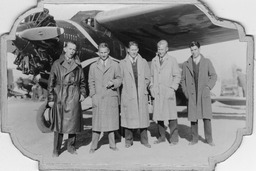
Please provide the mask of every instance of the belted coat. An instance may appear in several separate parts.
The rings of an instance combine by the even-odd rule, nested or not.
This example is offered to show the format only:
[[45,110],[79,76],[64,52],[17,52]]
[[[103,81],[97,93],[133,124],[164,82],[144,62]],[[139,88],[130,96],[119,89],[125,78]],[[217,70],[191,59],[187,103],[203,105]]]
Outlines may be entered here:
[[77,56],[70,67],[65,61],[65,56],[61,55],[59,59],[54,62],[52,66],[48,82],[48,102],[54,102],[53,109],[52,107],[53,117],[52,130],[56,132],[73,134],[81,131],[82,110],[81,109],[80,96],[82,95],[86,98],[86,90],[85,86],[86,86],[84,78],[84,73],[79,60]]
[[[118,89],[121,84],[120,67],[118,63],[110,58],[108,58],[105,68],[103,67],[100,57],[97,61],[90,66],[89,75],[89,81],[88,79],[89,85],[90,95],[92,98],[92,108],[93,113],[92,120],[92,130],[101,132],[112,131],[119,129],[119,93]],[[114,85],[110,88],[105,87],[109,81],[112,81]]]
[[[198,85],[197,96],[196,95],[196,90],[194,78],[193,66],[192,62],[193,62],[192,56],[186,61],[183,63],[182,68],[182,76],[181,81],[182,89],[184,94],[188,100],[188,120],[191,121],[196,121],[199,119],[211,119],[212,117],[212,109],[211,102],[210,91],[214,86],[217,80],[217,76],[214,68],[211,61],[207,58],[205,58],[202,54],[201,57],[199,64],[199,68]],[[197,100],[196,102],[196,96]]]
[[181,72],[176,59],[168,54],[166,54],[163,61],[162,65],[160,65],[160,61],[158,56],[154,57],[151,64],[151,77],[152,75],[150,88],[151,94],[154,98],[153,105],[153,120],[157,121],[158,120],[170,120],[177,119],[176,99],[175,92],[178,88],[180,82],[181,76]]
[[138,88],[136,88],[135,78],[134,75],[131,62],[130,57],[127,55],[125,59],[121,60],[120,62],[122,81],[121,104],[121,126],[124,127],[132,129],[141,128],[147,128],[149,125],[148,99],[148,88],[150,81],[150,71],[149,66],[146,60],[144,59],[143,59],[139,54],[137,58],[138,80]]

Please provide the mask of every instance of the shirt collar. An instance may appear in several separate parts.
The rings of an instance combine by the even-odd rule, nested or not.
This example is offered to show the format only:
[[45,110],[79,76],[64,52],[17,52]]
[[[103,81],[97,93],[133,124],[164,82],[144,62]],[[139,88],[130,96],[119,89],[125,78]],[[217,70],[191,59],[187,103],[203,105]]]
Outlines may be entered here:
[[134,58],[129,55],[130,60],[132,63],[137,61],[138,55]]
[[105,61],[100,58],[100,61],[102,65],[105,63],[105,66],[107,64],[109,57],[105,60]]
[[201,58],[201,54],[200,53],[198,57],[194,59],[195,58],[192,58],[195,63],[198,64]]

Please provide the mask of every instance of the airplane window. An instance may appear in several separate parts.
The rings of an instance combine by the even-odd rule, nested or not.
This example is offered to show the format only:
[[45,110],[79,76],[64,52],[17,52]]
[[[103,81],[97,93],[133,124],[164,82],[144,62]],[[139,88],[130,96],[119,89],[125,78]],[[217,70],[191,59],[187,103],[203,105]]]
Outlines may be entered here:
[[86,20],[85,18],[85,23],[90,26],[94,27],[94,19],[92,18],[87,18]]

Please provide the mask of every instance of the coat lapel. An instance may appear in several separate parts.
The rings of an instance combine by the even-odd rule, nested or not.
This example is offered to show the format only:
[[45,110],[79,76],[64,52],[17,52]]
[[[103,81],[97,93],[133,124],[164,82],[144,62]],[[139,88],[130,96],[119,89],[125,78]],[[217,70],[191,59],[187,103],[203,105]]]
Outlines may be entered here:
[[139,78],[141,76],[143,75],[140,73],[140,72],[144,70],[143,67],[144,67],[143,64],[142,57],[138,54],[137,60],[138,74],[138,80],[144,80]]
[[128,70],[128,71],[134,80],[133,70],[132,69],[132,65],[128,55],[127,55],[125,59],[126,66]]
[[65,69],[66,71],[64,75],[65,76],[71,72],[79,65],[80,65],[80,62],[78,56],[75,56],[73,60],[75,61],[73,61],[71,66],[67,65],[65,61],[65,57],[63,54],[61,57],[61,64]]
[[100,57],[97,61],[97,68],[103,73],[104,72],[102,64],[100,60]]
[[155,66],[153,67],[157,69],[157,71],[158,71],[160,67],[160,63],[159,58],[157,55],[153,60],[152,64]]
[[201,55],[201,58],[199,64],[199,72],[198,81],[199,79],[198,84],[200,84],[201,76],[202,71],[206,70],[205,69],[204,67],[206,66],[205,63],[205,59],[203,55]]
[[110,59],[109,56],[105,67],[104,73],[107,72],[110,67],[111,67],[112,63],[112,59]]
[[[162,65],[159,67],[162,69],[165,67],[168,62],[169,58],[167,54],[164,56],[164,59]],[[160,62],[159,60],[159,64],[160,66]]]
[[186,65],[190,72],[193,77],[194,75],[193,70],[192,57],[190,57],[187,62],[187,65]]

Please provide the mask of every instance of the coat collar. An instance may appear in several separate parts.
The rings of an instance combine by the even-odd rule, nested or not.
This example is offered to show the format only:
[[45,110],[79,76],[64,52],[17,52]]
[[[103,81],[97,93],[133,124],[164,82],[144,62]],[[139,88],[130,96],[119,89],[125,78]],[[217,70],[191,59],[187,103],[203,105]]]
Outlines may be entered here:
[[65,61],[65,57],[64,54],[62,54],[59,59],[60,61],[60,65],[67,69],[66,74],[67,74],[74,70],[77,66],[81,66],[81,64],[78,56],[76,56],[73,58],[74,62],[71,67],[67,67],[64,62]]
[[103,72],[104,73],[109,69],[112,64],[113,61],[111,56],[109,56],[107,60],[107,62],[104,70],[101,60],[101,58],[99,57],[96,62],[97,68]]
[[[125,63],[127,68],[133,79],[134,79],[134,76],[132,66],[131,60],[129,55],[127,54],[124,60]],[[140,67],[141,69],[142,62],[142,58],[139,53],[137,56],[137,65],[139,69]],[[140,70],[138,69],[138,73]]]
[[[191,55],[187,61],[186,60],[186,65],[187,67],[190,71],[192,75],[194,75],[193,70],[193,60]],[[204,67],[204,64],[203,64],[205,61],[205,57],[201,54],[200,53],[201,57],[199,64],[199,67],[200,71],[203,65]]]
[[154,63],[157,67],[158,68],[164,68],[170,59],[171,56],[170,56],[167,52],[163,58],[163,62],[161,66],[160,63],[160,58],[157,54],[154,59]]
[[[73,58],[74,60],[77,65],[81,65],[81,63],[79,57],[77,55]],[[60,64],[62,64],[65,60],[65,56],[63,53],[59,58]]]

